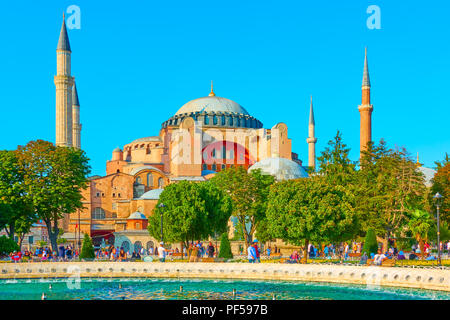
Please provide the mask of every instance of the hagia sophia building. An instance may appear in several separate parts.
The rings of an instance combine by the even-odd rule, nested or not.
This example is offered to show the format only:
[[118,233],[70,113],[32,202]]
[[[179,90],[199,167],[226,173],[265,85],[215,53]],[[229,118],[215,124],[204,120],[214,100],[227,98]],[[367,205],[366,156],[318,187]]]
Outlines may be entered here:
[[[147,230],[148,219],[157,203],[160,195],[166,185],[182,180],[197,181],[207,181],[217,172],[233,166],[242,166],[248,169],[261,168],[263,172],[274,175],[277,180],[307,178],[308,174],[297,154],[292,152],[287,125],[280,122],[269,128],[264,128],[262,123],[239,104],[231,100],[215,95],[212,83],[209,95],[187,102],[163,123],[157,135],[140,138],[112,151],[112,157],[106,164],[106,176],[91,176],[88,188],[82,191],[84,199],[84,209],[66,216],[62,224],[64,229],[64,237],[75,245],[86,232],[93,238],[94,245],[113,244],[130,252],[141,247],[148,249],[156,246],[159,240],[152,238]],[[63,21],[57,48],[57,74],[54,79],[56,90],[56,145],[81,148],[80,141],[81,130],[80,117],[80,105],[74,78],[71,73],[71,49],[65,21]],[[359,107],[361,122],[361,151],[371,139],[371,116],[373,108],[370,102],[370,83],[366,50],[362,89],[362,103]],[[311,99],[307,142],[309,147],[308,158],[308,167],[314,171],[316,164],[315,146],[316,142],[313,104]],[[172,244],[177,247],[181,244]]]

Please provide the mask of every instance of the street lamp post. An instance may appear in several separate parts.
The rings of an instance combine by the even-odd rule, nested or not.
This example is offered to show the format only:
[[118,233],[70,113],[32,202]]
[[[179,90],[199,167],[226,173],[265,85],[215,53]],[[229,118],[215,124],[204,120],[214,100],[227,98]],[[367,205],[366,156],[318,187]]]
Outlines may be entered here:
[[438,193],[436,193],[436,195],[432,198],[434,198],[436,207],[437,209],[437,238],[438,256],[438,264],[441,265],[441,260],[440,241],[440,222],[439,211],[442,197],[443,196]]
[[165,207],[166,206],[162,203],[157,206],[162,209],[160,211],[161,223],[161,242],[163,242],[163,211]]

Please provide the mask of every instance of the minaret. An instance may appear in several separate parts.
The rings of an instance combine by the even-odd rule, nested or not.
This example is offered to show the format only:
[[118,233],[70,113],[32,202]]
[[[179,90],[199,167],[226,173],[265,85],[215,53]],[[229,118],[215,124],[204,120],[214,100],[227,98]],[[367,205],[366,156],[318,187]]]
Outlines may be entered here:
[[73,138],[72,136],[73,143],[73,147],[76,148],[80,149],[81,147],[81,134],[80,113],[80,106],[78,98],[77,90],[75,82],[74,83],[74,84],[72,92],[72,121]]
[[314,169],[312,170],[315,171],[316,167],[315,145],[317,141],[317,139],[315,136],[315,122],[314,117],[313,106],[312,95],[311,98],[309,123],[308,132],[309,130],[309,132],[307,140],[306,140],[308,144],[308,166]]
[[71,51],[66,27],[64,13],[63,16],[63,22],[57,48],[57,74],[54,78],[54,82],[56,87],[56,146],[63,146],[72,147],[72,142],[73,131],[72,128],[72,90],[74,79],[71,75]]
[[360,115],[360,158],[364,149],[366,149],[368,142],[372,140],[371,133],[371,117],[373,109],[373,105],[371,105],[370,97],[370,93],[371,87],[368,67],[367,52],[367,47],[365,50],[365,57],[363,78],[362,87],[362,104],[358,108]]

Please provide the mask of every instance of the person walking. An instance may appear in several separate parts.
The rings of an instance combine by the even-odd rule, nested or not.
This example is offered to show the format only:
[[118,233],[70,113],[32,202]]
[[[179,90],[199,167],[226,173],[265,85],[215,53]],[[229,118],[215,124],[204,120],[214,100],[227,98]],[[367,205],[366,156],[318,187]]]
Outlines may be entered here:
[[255,249],[255,255],[256,253],[255,259],[255,263],[260,263],[260,250],[258,246],[258,241],[256,238],[253,242],[253,246]]
[[166,253],[166,249],[164,247],[164,242],[160,242],[160,246],[158,248],[158,254],[160,262],[165,262]]
[[249,263],[254,263],[256,259],[256,251],[254,246],[250,245],[248,248],[248,257]]
[[209,258],[213,258],[214,256],[214,252],[215,250],[213,244],[212,246],[212,242],[209,242],[207,249],[208,256]]

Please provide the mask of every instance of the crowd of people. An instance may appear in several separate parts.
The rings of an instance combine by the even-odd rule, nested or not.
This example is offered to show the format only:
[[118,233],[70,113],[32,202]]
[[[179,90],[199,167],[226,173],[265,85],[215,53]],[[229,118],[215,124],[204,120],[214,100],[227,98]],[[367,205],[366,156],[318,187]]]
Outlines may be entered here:
[[57,262],[62,261],[70,261],[79,256],[78,250],[74,249],[69,245],[66,246],[62,245],[58,247],[58,251],[54,252],[50,247],[38,247],[34,250],[14,251],[9,254],[10,259],[14,262],[21,262],[44,261],[53,261]]
[[[370,258],[375,265],[381,265],[383,261],[391,259],[400,260],[415,260],[421,258],[428,260],[437,260],[436,254],[432,254],[432,245],[426,241],[423,245],[423,254],[421,251],[419,244],[413,244],[410,251],[398,250],[394,242],[389,242],[389,248],[383,252],[380,248],[377,253],[372,253],[369,255],[361,252],[364,244],[355,242],[351,243],[344,242],[337,245],[334,244],[322,245],[321,248],[310,243],[307,250],[307,254],[310,259],[315,258],[348,260],[350,256],[360,258],[360,264],[366,264]],[[166,249],[163,242],[154,248],[146,249],[142,247],[127,252],[124,247],[116,247],[113,245],[104,248],[100,248],[95,251],[95,260],[123,261],[130,261],[143,260],[146,256],[154,257],[158,257],[160,261],[164,262],[167,256],[176,256],[189,257],[189,261],[194,262],[200,261],[201,258],[216,258],[218,253],[217,247],[210,242],[206,244],[200,241],[190,243],[188,247],[183,246],[182,252],[177,248],[173,250]],[[50,247],[39,247],[34,250],[16,251],[9,254],[10,259],[14,262],[49,261],[71,261],[75,258],[79,258],[79,251],[69,246],[60,245],[57,252],[53,252]],[[252,244],[248,247],[247,256],[249,263],[260,263],[262,251],[258,245],[258,240],[255,239]],[[304,252],[301,248],[300,252],[296,250],[288,258],[286,263],[300,263],[305,256]],[[440,243],[441,255],[447,254],[450,258],[450,241]],[[270,259],[272,253],[280,254],[280,249],[275,246],[273,251],[269,245],[265,250],[266,255]],[[243,253],[241,248],[239,253]]]

